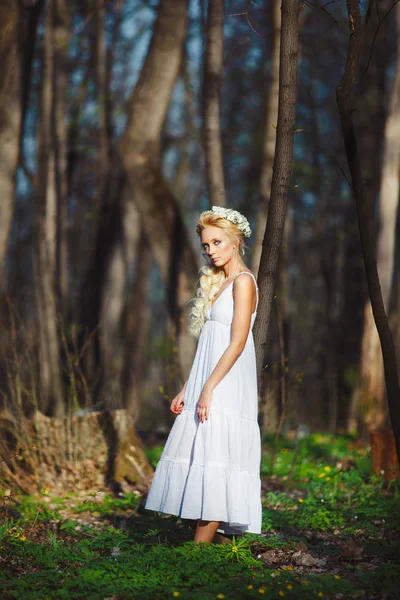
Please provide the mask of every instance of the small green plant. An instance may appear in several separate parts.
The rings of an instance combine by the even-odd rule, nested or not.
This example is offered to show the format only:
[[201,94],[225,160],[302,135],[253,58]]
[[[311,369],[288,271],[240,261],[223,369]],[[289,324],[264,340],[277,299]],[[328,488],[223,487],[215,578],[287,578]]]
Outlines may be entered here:
[[249,542],[246,538],[240,539],[236,539],[235,536],[232,536],[232,544],[222,544],[224,554],[228,560],[240,562],[246,561],[249,557],[253,560],[250,553],[250,546]]

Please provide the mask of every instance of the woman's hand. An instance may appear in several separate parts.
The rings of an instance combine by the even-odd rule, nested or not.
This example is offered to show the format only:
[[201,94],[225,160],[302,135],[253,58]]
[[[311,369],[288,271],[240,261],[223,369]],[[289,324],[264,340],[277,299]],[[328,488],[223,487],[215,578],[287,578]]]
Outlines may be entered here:
[[186,384],[183,389],[178,393],[172,401],[170,406],[170,410],[175,414],[179,414],[182,412],[184,403],[184,399]]
[[212,392],[204,387],[199,399],[197,407],[197,415],[200,421],[203,422],[208,419],[210,408],[212,401]]

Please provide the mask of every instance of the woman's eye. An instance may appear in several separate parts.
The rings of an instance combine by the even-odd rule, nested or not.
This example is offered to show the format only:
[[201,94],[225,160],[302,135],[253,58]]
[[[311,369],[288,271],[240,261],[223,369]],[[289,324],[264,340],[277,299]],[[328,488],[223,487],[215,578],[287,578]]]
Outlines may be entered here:
[[215,240],[215,244],[219,244],[221,242],[219,240]]

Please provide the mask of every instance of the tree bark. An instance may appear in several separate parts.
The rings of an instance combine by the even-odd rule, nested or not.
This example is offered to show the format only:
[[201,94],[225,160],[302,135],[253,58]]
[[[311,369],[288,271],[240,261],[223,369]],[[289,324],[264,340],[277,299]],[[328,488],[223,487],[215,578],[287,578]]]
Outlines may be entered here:
[[[170,273],[171,249],[171,240],[174,232],[178,235],[173,244],[183,245],[186,254],[188,244],[183,244],[184,228],[177,203],[168,189],[160,171],[159,140],[171,94],[179,69],[187,23],[187,0],[161,0],[159,14],[148,54],[136,87],[129,102],[129,120],[119,148],[122,161],[126,171],[128,180],[155,258],[164,281],[168,283]],[[187,271],[193,274],[193,258],[182,256],[182,264],[187,265]]]
[[[399,203],[400,133],[400,3],[394,9],[396,17],[397,47],[395,74],[385,126],[380,186],[378,203],[379,221],[379,228],[377,244],[377,262],[383,302],[388,313],[392,287],[395,250],[395,239],[396,221]],[[381,351],[378,334],[373,317],[370,300],[365,306],[364,317],[364,327],[360,368],[360,401],[363,406],[362,415],[363,422],[368,429],[384,426],[387,416],[387,408],[385,400],[385,390],[384,371]]]
[[223,36],[224,14],[224,0],[208,0],[207,32],[206,43],[203,87],[204,109],[204,128],[203,132],[204,140],[206,170],[210,205],[226,206],[226,197],[224,177],[222,143],[221,138],[220,107],[220,99],[223,63]]
[[370,299],[373,313],[382,349],[385,372],[385,377],[390,416],[395,437],[398,456],[400,456],[400,407],[398,402],[400,391],[395,350],[382,296],[375,257],[372,229],[372,221],[370,209],[365,199],[363,180],[357,146],[357,142],[352,117],[352,92],[357,77],[362,45],[362,37],[363,27],[359,4],[358,0],[347,0],[350,36],[346,63],[341,82],[337,90],[337,100],[346,154],[351,176],[353,192],[356,204],[358,224]]
[[58,417],[63,416],[65,408],[63,398],[57,319],[57,308],[55,279],[56,235],[56,210],[54,164],[54,148],[52,131],[53,88],[54,66],[54,2],[48,2],[46,9],[43,63],[40,102],[40,119],[39,124],[37,170],[35,185],[35,273],[40,334],[40,383],[41,409]]
[[255,328],[255,343],[256,347],[258,380],[260,381],[263,365],[273,298],[275,278],[283,236],[292,168],[295,127],[297,83],[297,64],[299,17],[299,3],[295,0],[282,0],[282,22],[280,52],[280,73],[279,100],[276,143],[270,202],[269,206],[267,223],[260,263],[258,280],[260,289],[260,299]]
[[150,279],[151,255],[146,238],[142,231],[137,239],[136,262],[136,274],[133,286],[129,291],[129,299],[126,306],[123,323],[125,335],[124,340],[124,347],[123,366],[121,382],[123,401],[123,406],[133,418],[135,424],[139,421],[141,410],[140,394],[143,377],[146,337],[150,312],[150,308],[148,295]]
[[179,205],[169,189],[162,175],[159,149],[161,132],[173,87],[180,68],[184,41],[186,35],[188,0],[161,0],[158,16],[148,53],[137,84],[129,102],[128,123],[119,146],[119,151],[126,175],[131,197],[137,207],[148,242],[167,290],[168,311],[181,349],[191,347],[192,340],[183,325],[184,313],[187,301],[193,296],[195,278],[198,268],[198,261],[186,232]]
[[68,189],[67,138],[67,100],[69,71],[68,70],[68,57],[70,41],[70,14],[66,0],[55,0],[54,9],[54,57],[53,90],[53,112],[54,162],[55,186],[57,198],[56,203],[57,218],[56,249],[56,283],[59,314],[65,318],[67,314],[68,296],[68,243],[67,236],[68,216],[67,211]]
[[7,248],[8,238],[11,221],[15,186],[15,181],[20,141],[21,117],[20,72],[19,34],[20,30],[20,11],[17,1],[7,0],[0,7],[0,20],[1,24],[0,37],[0,62],[1,66],[0,83],[0,213],[0,271],[1,273]]
[[281,0],[273,0],[272,5],[272,22],[271,26],[273,33],[269,88],[265,123],[264,128],[264,136],[263,155],[260,182],[260,192],[259,205],[257,209],[257,217],[251,266],[253,272],[257,274],[259,269],[263,240],[265,232],[269,201],[270,197],[276,139],[276,125],[278,117],[279,95],[280,48],[281,36]]
[[[116,54],[116,47],[120,33],[122,8],[120,0],[114,4],[114,25],[109,52],[107,56],[104,1],[95,0],[94,38],[90,63],[94,65],[94,77],[96,85],[96,103],[98,110],[98,148],[97,165],[98,175],[95,183],[91,210],[92,218],[92,228],[87,246],[87,262],[83,270],[85,274],[81,283],[80,321],[84,326],[81,337],[81,346],[87,344],[84,361],[85,374],[89,381],[97,382],[94,386],[95,402],[99,400],[103,384],[113,387],[118,378],[111,376],[112,372],[108,348],[117,342],[116,335],[120,325],[118,320],[122,313],[123,297],[112,284],[113,279],[119,271],[118,281],[120,288],[124,288],[126,275],[121,257],[122,232],[121,219],[125,179],[122,172],[121,163],[112,145],[112,116],[113,104],[111,96],[112,74],[112,62]],[[107,306],[111,301],[114,309],[118,306],[118,310],[108,311]],[[87,345],[88,335],[91,339]]]
[[148,460],[126,410],[117,410],[105,414],[101,412],[90,412],[86,415],[76,415],[59,420],[51,419],[37,411],[30,420],[18,419],[4,411],[0,416],[0,474],[2,485],[8,485],[28,493],[38,493],[45,485],[57,493],[62,493],[68,490],[97,489],[107,485],[115,492],[126,492],[134,488],[146,493],[154,470]]

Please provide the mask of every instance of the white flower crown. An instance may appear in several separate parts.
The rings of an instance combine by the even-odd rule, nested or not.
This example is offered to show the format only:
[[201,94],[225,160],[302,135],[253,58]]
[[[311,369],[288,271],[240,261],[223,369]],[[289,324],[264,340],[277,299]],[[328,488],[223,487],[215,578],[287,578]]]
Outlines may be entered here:
[[229,221],[236,225],[240,231],[242,231],[245,237],[250,237],[252,232],[248,220],[241,213],[235,210],[217,206],[212,206],[211,209],[203,212],[202,215],[207,214],[212,214],[224,218]]

